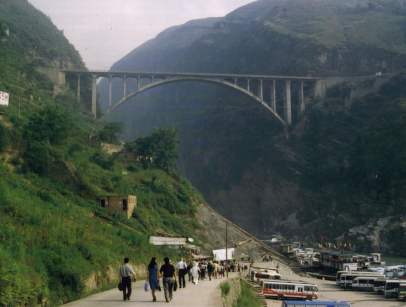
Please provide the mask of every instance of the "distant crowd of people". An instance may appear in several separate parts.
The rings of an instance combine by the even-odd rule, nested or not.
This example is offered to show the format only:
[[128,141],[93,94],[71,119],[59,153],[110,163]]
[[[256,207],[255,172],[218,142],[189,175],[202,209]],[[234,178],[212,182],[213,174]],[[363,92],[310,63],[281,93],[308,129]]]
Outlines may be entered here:
[[[234,261],[224,262],[226,261],[212,261],[208,260],[196,261],[191,261],[187,262],[182,259],[173,265],[168,257],[164,258],[164,264],[159,267],[155,257],[153,257],[150,262],[147,268],[147,280],[145,286],[145,290],[150,290],[152,295],[152,301],[157,302],[156,292],[161,291],[160,280],[160,276],[162,279],[162,283],[166,302],[170,302],[173,297],[173,292],[179,289],[186,287],[187,282],[197,285],[199,281],[208,279],[210,281],[213,279],[224,278],[228,272],[244,272],[248,270],[248,266]],[[120,277],[119,289],[123,292],[123,301],[130,300],[132,291],[132,281],[135,281],[135,271],[129,263],[129,258],[125,258],[124,262],[119,271]]]

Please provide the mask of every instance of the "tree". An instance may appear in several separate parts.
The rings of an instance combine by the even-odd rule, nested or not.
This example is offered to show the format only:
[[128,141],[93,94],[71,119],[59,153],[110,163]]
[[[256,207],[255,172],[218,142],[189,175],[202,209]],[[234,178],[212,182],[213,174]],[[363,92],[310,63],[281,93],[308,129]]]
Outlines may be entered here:
[[134,142],[127,145],[127,149],[135,154],[136,154],[138,160],[142,162],[144,167],[156,167],[164,170],[168,172],[176,169],[176,163],[178,156],[178,139],[176,129],[157,129],[149,136],[139,138]]
[[31,141],[44,142],[52,144],[60,144],[68,137],[72,122],[70,116],[62,107],[55,105],[49,105],[40,111],[32,114],[28,119],[28,121],[24,128],[24,134],[26,141],[30,142]]
[[105,142],[113,144],[117,144],[119,141],[119,134],[122,132],[123,128],[121,123],[107,123],[100,131],[98,135],[99,139],[101,142]]

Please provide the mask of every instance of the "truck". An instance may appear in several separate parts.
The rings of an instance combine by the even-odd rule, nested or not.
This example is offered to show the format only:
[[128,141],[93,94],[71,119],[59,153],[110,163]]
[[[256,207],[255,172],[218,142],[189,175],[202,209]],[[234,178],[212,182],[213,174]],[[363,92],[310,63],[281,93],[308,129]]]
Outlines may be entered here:
[[312,306],[321,307],[351,307],[351,303],[344,301],[310,301],[296,301],[288,300],[290,301],[285,300],[287,301],[283,301],[283,307],[314,307]]

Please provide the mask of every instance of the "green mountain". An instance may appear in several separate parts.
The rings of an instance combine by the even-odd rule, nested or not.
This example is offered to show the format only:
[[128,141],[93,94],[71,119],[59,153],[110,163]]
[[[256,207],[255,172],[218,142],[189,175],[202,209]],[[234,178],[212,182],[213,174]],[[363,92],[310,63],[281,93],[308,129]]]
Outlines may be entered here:
[[[79,55],[47,17],[35,9],[26,0],[0,1],[0,90],[10,92],[10,106],[0,108],[0,306],[55,306],[103,288],[116,285],[118,265],[124,256],[129,256],[135,264],[140,277],[150,256],[179,255],[177,250],[153,247],[147,242],[151,233],[194,237],[197,243],[206,243],[203,232],[196,221],[196,211],[203,199],[186,180],[176,174],[174,163],[177,153],[176,133],[171,130],[158,130],[149,137],[137,139],[118,152],[122,145],[116,137],[120,130],[118,125],[93,121],[84,107],[76,104],[74,94],[68,89],[55,89],[49,73],[56,68],[85,68]],[[110,195],[137,195],[138,205],[131,219],[127,219],[121,213],[110,214],[97,202],[98,198]]]
[[[156,127],[177,127],[180,137],[180,152],[179,167],[212,205],[229,218],[263,238],[278,232],[291,236],[316,240],[329,238],[356,236],[358,227],[367,227],[362,237],[366,243],[361,244],[354,238],[359,248],[372,248],[390,253],[405,254],[397,246],[405,242],[404,216],[402,158],[401,126],[403,122],[401,75],[380,89],[385,80],[349,81],[330,90],[326,101],[315,101],[303,120],[295,118],[296,124],[292,129],[290,139],[286,140],[281,128],[260,106],[233,92],[218,86],[187,82],[169,85],[144,93],[111,115],[111,119],[125,123],[126,127],[125,135],[128,139],[147,134]],[[193,21],[166,30],[113,65],[112,70],[273,74],[322,75],[340,76],[373,75],[377,72],[396,73],[404,70],[406,63],[405,35],[406,19],[406,0],[260,0],[239,9],[224,17]],[[101,82],[101,103],[106,106],[107,86]],[[116,81],[112,97],[119,98],[122,91],[121,85]],[[391,242],[389,230],[395,232],[397,239]],[[387,227],[379,228],[384,217]],[[281,87],[278,91],[279,100],[283,95]],[[294,99],[294,112],[298,102]],[[358,92],[355,98],[351,93]]]

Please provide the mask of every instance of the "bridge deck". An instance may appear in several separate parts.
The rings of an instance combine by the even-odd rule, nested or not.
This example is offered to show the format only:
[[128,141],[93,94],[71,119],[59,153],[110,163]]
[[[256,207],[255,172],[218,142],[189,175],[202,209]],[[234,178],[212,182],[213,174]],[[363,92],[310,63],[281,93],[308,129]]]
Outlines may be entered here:
[[105,78],[113,77],[117,77],[121,78],[125,75],[127,78],[148,77],[155,77],[159,78],[172,77],[182,77],[205,78],[212,78],[233,79],[237,78],[248,79],[277,80],[302,80],[317,81],[323,78],[311,76],[293,76],[271,75],[242,74],[229,74],[207,73],[190,73],[186,72],[182,73],[160,72],[149,72],[121,71],[104,71],[68,70],[63,70],[63,72],[72,74],[95,75],[99,77],[107,77]]

